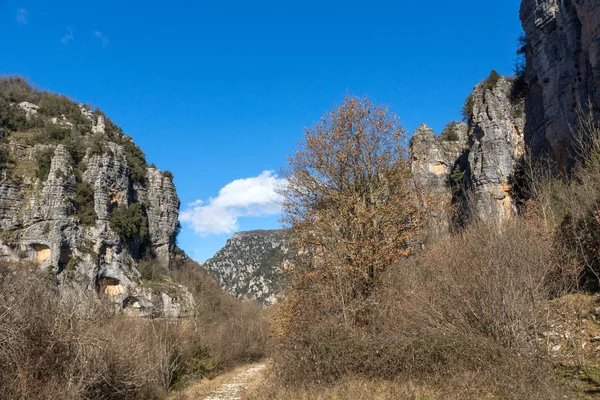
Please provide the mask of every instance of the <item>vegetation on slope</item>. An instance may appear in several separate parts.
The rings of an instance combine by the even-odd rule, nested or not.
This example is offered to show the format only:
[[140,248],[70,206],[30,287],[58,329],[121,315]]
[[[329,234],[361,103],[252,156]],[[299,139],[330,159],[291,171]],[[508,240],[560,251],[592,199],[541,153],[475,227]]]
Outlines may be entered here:
[[196,310],[192,319],[177,321],[130,318],[115,314],[111,304],[103,304],[92,298],[67,297],[60,298],[56,286],[33,266],[0,264],[0,373],[0,391],[4,398],[51,399],[160,399],[170,390],[185,386],[188,382],[210,376],[241,363],[249,362],[263,357],[266,347],[265,322],[260,305],[251,302],[241,303],[221,291],[216,282],[195,263],[189,260],[182,260],[169,275],[177,283],[194,283],[190,288],[196,300]]
[[[32,86],[23,78],[16,76],[0,77],[0,132],[7,136],[17,132],[25,133],[19,139],[29,146],[62,144],[67,147],[77,167],[88,148],[92,148],[92,154],[98,154],[102,152],[102,139],[91,133],[92,123],[83,113],[81,107],[72,100],[65,96],[39,90]],[[96,108],[93,112],[94,118],[104,117],[106,140],[114,142],[122,146],[125,150],[130,176],[133,182],[142,184],[145,180],[147,164],[144,153],[133,141],[100,110]],[[28,117],[26,111],[17,105],[23,102],[28,102],[39,106],[38,112]],[[47,177],[42,165],[37,176],[43,180]]]
[[[584,391],[600,387],[600,359],[593,344],[600,329],[596,313],[597,295],[568,294],[582,289],[595,290],[600,286],[600,221],[599,215],[600,182],[600,125],[587,115],[579,126],[581,163],[569,176],[557,176],[540,165],[527,164],[518,174],[513,185],[521,202],[521,214],[507,223],[472,223],[453,235],[423,249],[418,246],[419,210],[412,213],[414,197],[426,202],[426,195],[414,192],[408,174],[398,190],[389,179],[370,181],[367,177],[387,177],[389,165],[381,159],[393,134],[363,127],[359,116],[387,114],[361,113],[363,103],[349,98],[343,106],[330,112],[317,127],[308,130],[300,151],[290,159],[284,213],[304,252],[290,269],[291,285],[284,303],[278,306],[273,328],[279,343],[273,353],[274,364],[269,382],[250,398],[367,398],[377,391],[381,398],[415,397],[436,398],[587,398]],[[361,137],[361,132],[380,132],[385,139],[373,141]],[[370,189],[377,196],[362,196],[362,188]],[[401,163],[393,166],[400,175],[404,169]],[[404,242],[392,242],[399,235],[408,239]],[[409,215],[388,224],[395,215]],[[375,127],[389,126],[380,121]],[[394,207],[404,208],[394,213]]]

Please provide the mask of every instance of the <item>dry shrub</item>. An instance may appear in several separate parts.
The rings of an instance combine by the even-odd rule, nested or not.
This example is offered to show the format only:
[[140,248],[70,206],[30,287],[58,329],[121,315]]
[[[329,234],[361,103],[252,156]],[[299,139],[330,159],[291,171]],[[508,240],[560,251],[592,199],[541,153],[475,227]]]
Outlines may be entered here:
[[[130,318],[116,314],[110,305],[103,304],[91,295],[60,295],[55,284],[38,272],[37,268],[25,265],[13,266],[0,265],[0,391],[6,399],[144,399],[161,398],[174,387],[181,387],[191,380],[206,377],[235,364],[262,357],[266,346],[265,324],[260,307],[241,303],[227,297],[218,287],[210,294],[222,297],[221,305],[226,305],[227,313],[218,317],[219,305],[214,306],[206,319],[212,322],[205,324],[201,318],[177,321]],[[196,293],[198,302],[214,303],[214,299],[206,293]]]
[[194,322],[198,333],[202,339],[202,343],[208,347],[213,358],[217,360],[219,369],[226,369],[242,363],[253,362],[265,357],[268,346],[268,327],[265,309],[256,301],[239,301],[230,294],[222,290],[215,279],[205,270],[191,260],[187,259],[179,263],[171,273],[174,279],[184,285],[189,289],[196,300],[196,307],[194,311]]
[[427,249],[422,253],[390,269],[365,310],[361,325],[349,328],[338,318],[328,318],[308,304],[300,319],[292,318],[287,320],[298,321],[292,336],[281,337],[280,348],[275,353],[274,379],[287,386],[312,382],[329,383],[350,377],[373,379],[401,379],[427,383],[437,388],[459,376],[473,376],[469,393],[480,391],[505,398],[554,398],[561,392],[549,378],[551,374],[544,348],[538,348],[538,335],[547,327],[547,300],[564,292],[573,274],[553,245],[552,238],[542,225],[527,220],[517,219],[504,225],[476,225]]
[[571,164],[561,169],[554,159],[540,159],[527,153],[517,166],[513,182],[513,195],[520,201],[525,214],[536,215],[542,223],[554,232],[556,242],[580,267],[580,276],[579,283],[581,288],[592,290],[600,288],[600,222],[600,122],[595,118],[592,107],[588,105],[585,111],[583,106],[577,109],[578,119],[572,133],[573,140],[570,151]]
[[2,363],[0,370],[0,390],[6,398],[61,399],[125,399],[138,398],[143,393],[144,398],[153,398],[161,395],[165,386],[160,366],[164,361],[161,357],[169,358],[173,344],[162,340],[162,333],[155,333],[152,328],[163,322],[115,317],[110,310],[89,296],[61,298],[53,285],[30,267],[21,265],[22,269],[4,275],[0,284],[0,359]]

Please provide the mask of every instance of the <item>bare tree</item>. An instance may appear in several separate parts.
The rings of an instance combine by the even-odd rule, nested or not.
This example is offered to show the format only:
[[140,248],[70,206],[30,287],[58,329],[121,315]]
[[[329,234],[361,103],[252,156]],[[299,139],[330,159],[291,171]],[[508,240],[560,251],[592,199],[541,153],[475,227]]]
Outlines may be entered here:
[[283,221],[291,227],[299,246],[304,252],[295,263],[292,276],[292,287],[296,290],[318,291],[331,307],[340,311],[346,323],[352,323],[356,309],[362,307],[361,301],[368,298],[386,268],[411,252],[411,241],[420,222],[419,199],[416,195],[405,147],[406,137],[397,116],[384,107],[374,105],[367,99],[347,97],[340,106],[327,113],[315,127],[306,130],[299,149],[288,159],[289,166],[283,171],[288,184],[280,191],[283,197]]

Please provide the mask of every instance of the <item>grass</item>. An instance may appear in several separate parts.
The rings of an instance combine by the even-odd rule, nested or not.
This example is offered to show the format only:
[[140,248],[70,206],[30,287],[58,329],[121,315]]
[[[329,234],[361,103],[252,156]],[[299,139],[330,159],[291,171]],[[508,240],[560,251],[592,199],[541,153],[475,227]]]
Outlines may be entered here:
[[276,384],[268,376],[261,386],[248,389],[247,400],[285,400],[289,399],[300,400],[383,400],[410,399],[418,400],[441,399],[455,400],[472,399],[490,399],[494,397],[480,390],[479,385],[474,382],[475,376],[464,375],[459,378],[443,382],[431,383],[420,383],[408,380],[397,379],[393,380],[373,380],[357,377],[353,378],[349,377],[330,385],[316,384],[282,387]]

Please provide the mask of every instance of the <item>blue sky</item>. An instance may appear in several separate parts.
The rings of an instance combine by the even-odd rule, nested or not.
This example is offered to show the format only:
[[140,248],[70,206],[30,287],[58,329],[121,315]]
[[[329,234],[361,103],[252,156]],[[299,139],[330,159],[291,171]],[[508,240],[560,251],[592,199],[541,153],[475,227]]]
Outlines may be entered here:
[[42,88],[66,94],[81,102],[97,105],[135,139],[145,152],[150,163],[173,172],[184,213],[179,245],[198,261],[211,257],[225,242],[232,231],[278,227],[272,189],[278,180],[276,173],[294,149],[305,128],[311,126],[346,94],[367,95],[375,102],[385,104],[398,114],[409,133],[424,121],[439,132],[448,121],[459,119],[461,106],[475,84],[495,69],[506,76],[512,74],[520,26],[518,18],[519,0],[497,2],[476,0],[332,1],[171,1],[105,0],[101,2],[21,0],[0,0],[0,74],[21,74]]

